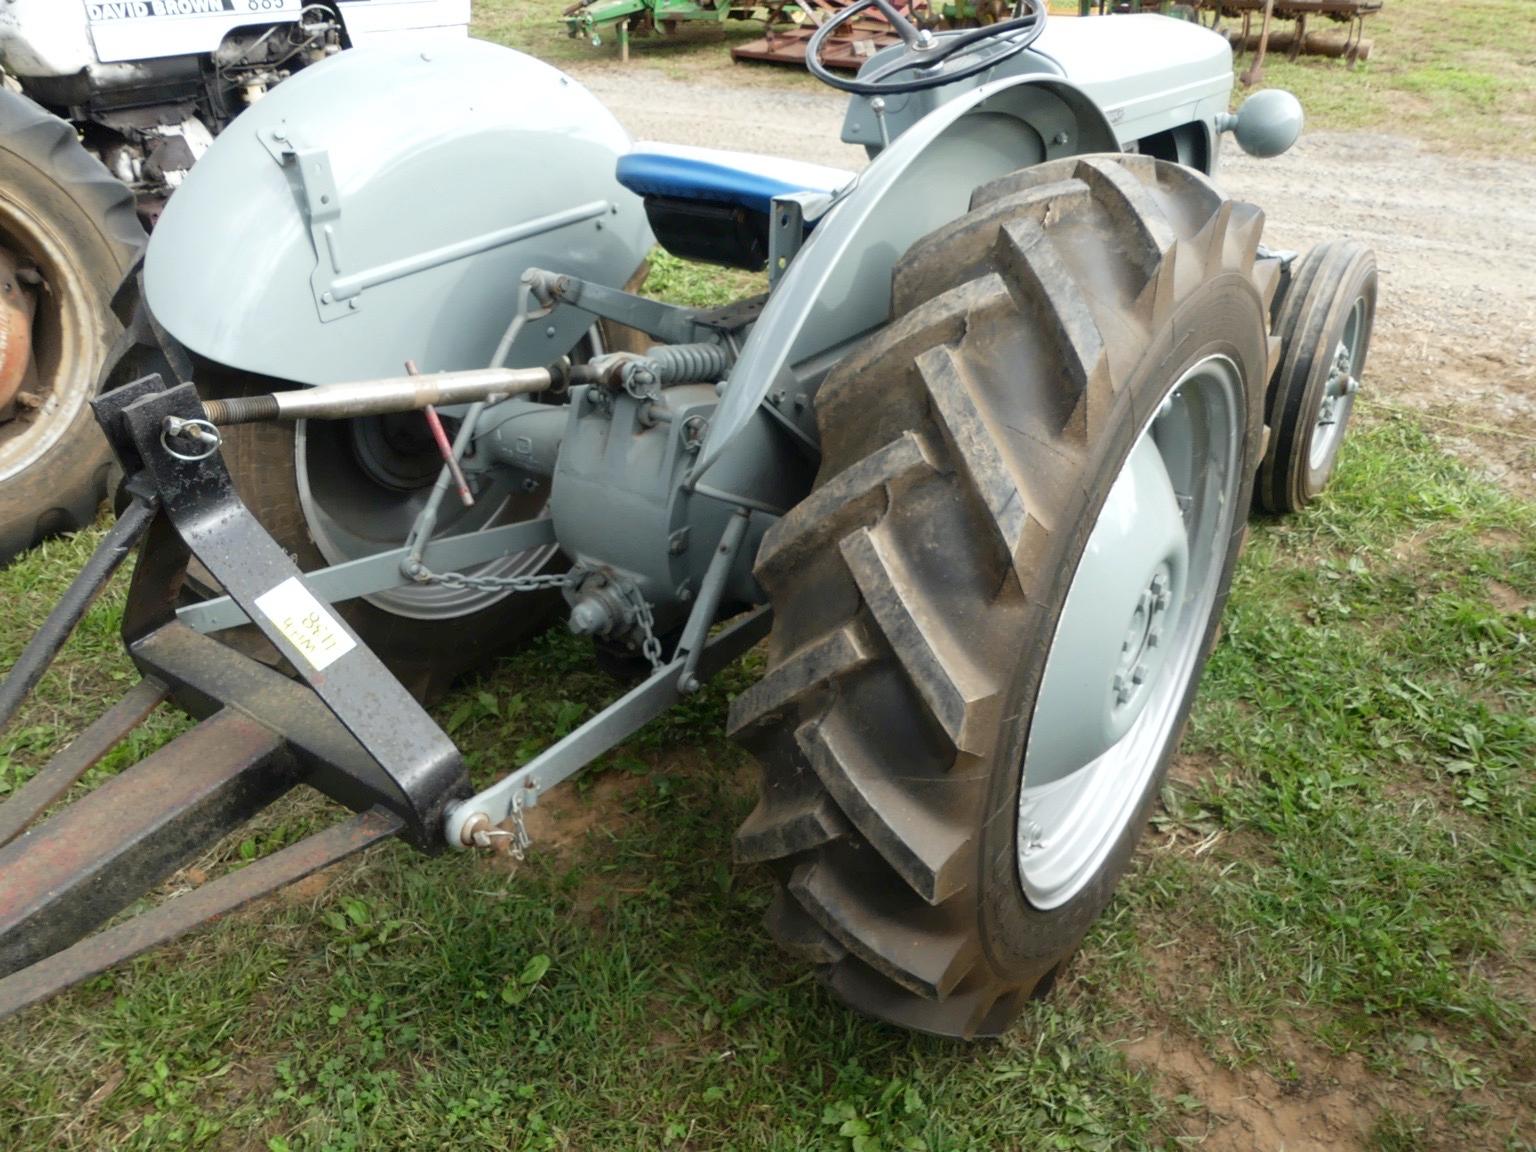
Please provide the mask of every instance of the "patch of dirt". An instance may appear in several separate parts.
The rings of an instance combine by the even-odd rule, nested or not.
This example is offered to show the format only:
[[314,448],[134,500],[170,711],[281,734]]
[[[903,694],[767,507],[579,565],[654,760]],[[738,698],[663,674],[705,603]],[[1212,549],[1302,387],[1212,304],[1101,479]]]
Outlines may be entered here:
[[[588,849],[593,838],[610,837],[629,818],[634,797],[651,783],[647,775],[612,769],[590,776],[588,785],[581,789],[571,782],[544,793],[538,804],[525,810],[524,823],[532,844],[527,854],[530,862],[559,868],[596,859]],[[610,872],[594,867],[585,872],[572,899],[573,911],[584,918],[593,914],[617,891],[615,878]],[[508,853],[477,854],[477,866],[499,873],[515,873],[522,864]],[[499,827],[510,832],[511,821],[504,821]]]
[[[1504,995],[1528,1006],[1530,1019],[1536,1020],[1536,918],[1525,914],[1510,921],[1499,933],[1500,947],[1473,965],[1473,970],[1478,971]],[[1526,1048],[1536,1048],[1536,1038],[1528,1034],[1524,1039]]]
[[1508,529],[1500,528],[1491,528],[1480,533],[1478,538],[1480,543],[1489,548],[1508,552],[1521,547],[1523,542],[1521,537],[1516,533]]
[[1219,814],[1202,811],[1195,794],[1205,784],[1230,769],[1208,754],[1179,749],[1170,763],[1161,804],[1154,812],[1151,825],[1138,851],[1150,854],[1172,854],[1200,860],[1210,856],[1208,863],[1236,860],[1262,862],[1273,859],[1274,847],[1268,838],[1247,828],[1223,828]]
[[1188,792],[1217,772],[1218,766],[1213,757],[1180,749],[1174,756],[1170,763],[1167,775],[1168,783],[1178,786],[1181,791]]
[[1154,1072],[1174,1092],[1197,1100],[1203,1109],[1185,1120],[1182,1135],[1209,1152],[1299,1152],[1304,1149],[1365,1149],[1379,1109],[1370,1098],[1372,1080],[1358,1057],[1327,1060],[1311,1047],[1292,1066],[1307,1069],[1306,1074],[1282,1081],[1259,1069],[1228,1069],[1210,1058],[1196,1041],[1162,1028],[1128,1043],[1124,1049],[1129,1060]]
[[1487,585],[1488,594],[1494,606],[1501,612],[1512,615],[1521,615],[1531,608],[1533,602],[1515,589],[1497,580],[1489,580]]
[[55,1138],[59,1143],[71,1142],[87,1134],[91,1129],[97,1115],[101,1109],[121,1086],[126,1077],[126,1069],[114,1060],[83,1074],[82,1090],[87,1084],[94,1083],[88,1096],[73,1109],[73,1113],[67,1124],[58,1132]]
[[585,790],[569,785],[553,789],[542,797],[538,805],[525,812],[525,823],[533,845],[531,852],[549,855],[561,860],[567,859],[593,835],[610,834],[626,821],[629,801],[649,784],[648,776],[620,770],[608,770],[597,774]]

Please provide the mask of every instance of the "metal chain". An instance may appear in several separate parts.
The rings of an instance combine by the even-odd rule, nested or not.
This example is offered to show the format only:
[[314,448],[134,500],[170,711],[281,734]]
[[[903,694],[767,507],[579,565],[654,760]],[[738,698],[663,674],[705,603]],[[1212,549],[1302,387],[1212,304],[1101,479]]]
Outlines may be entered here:
[[472,832],[471,837],[474,846],[483,850],[508,855],[517,862],[525,860],[531,841],[524,818],[524,804],[522,795],[513,798],[511,811],[508,818],[514,826],[510,830],[488,825],[486,818],[482,816],[480,820],[486,822],[487,826],[479,827]]
[[532,592],[575,585],[580,579],[580,573],[569,571],[564,573],[506,577],[502,576],[473,576],[458,572],[437,573],[423,567],[415,572],[414,578],[418,583],[437,584],[452,589],[470,590],[485,592]]
[[[473,576],[458,572],[436,573],[421,566],[413,576],[418,583],[435,584],[454,589],[465,589],[484,592],[531,592],[554,588],[576,587],[588,573],[573,569],[565,573],[529,576],[504,577],[498,576]],[[626,584],[623,594],[633,610],[642,634],[641,651],[654,671],[660,671],[664,666],[662,643],[654,633],[654,617],[652,608],[634,585]]]
[[654,634],[654,619],[651,607],[634,585],[627,585],[625,591],[626,597],[633,607],[642,632],[642,641],[641,650],[655,673],[664,667],[661,642]]

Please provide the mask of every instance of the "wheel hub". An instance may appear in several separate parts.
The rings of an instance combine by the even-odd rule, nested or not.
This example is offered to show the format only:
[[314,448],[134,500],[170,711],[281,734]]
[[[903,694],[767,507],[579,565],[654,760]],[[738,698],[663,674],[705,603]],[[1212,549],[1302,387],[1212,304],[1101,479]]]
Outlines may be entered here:
[[27,289],[26,280],[36,278],[36,270],[29,271],[13,253],[0,246],[0,420],[5,420],[12,414],[14,402],[28,376],[33,373],[32,342],[32,326],[36,305],[35,296]]
[[1356,356],[1363,328],[1364,299],[1359,299],[1352,307],[1329,367],[1329,374],[1322,390],[1308,454],[1308,467],[1314,471],[1324,466],[1332,453],[1336,451],[1360,385],[1354,373]]
[[413,492],[434,482],[442,465],[442,460],[425,419],[419,411],[361,418],[350,422],[353,450],[362,469],[374,481],[397,492]]
[[1341,342],[1336,352],[1325,388],[1317,422],[1319,427],[1328,427],[1337,423],[1339,418],[1339,406],[1344,397],[1352,396],[1358,391],[1359,383],[1352,374],[1352,355],[1349,347]]
[[1142,688],[1153,675],[1159,647],[1171,603],[1172,572],[1168,565],[1159,565],[1152,579],[1139,596],[1121,647],[1121,655],[1112,679],[1116,710],[1123,709],[1139,700]]
[[1188,565],[1188,543],[1179,499],[1153,436],[1140,439],[1110,490],[1081,559],[1058,626],[1051,657],[1051,673],[1041,688],[1036,715],[1071,717],[1071,722],[1037,729],[1031,741],[1030,779],[1039,786],[1063,779],[1122,739],[1144,709],[1161,663],[1162,637],[1177,617]]
[[[362,421],[299,421],[295,428],[295,474],[308,532],[328,564],[346,563],[398,546],[408,537],[442,464],[435,448],[418,452],[412,426]],[[547,486],[536,486],[530,490],[494,478],[476,489],[474,507],[465,508],[456,498],[443,501],[436,536],[453,536],[545,515]],[[405,618],[447,620],[481,611],[505,598],[510,592],[430,585],[409,585],[364,597],[369,603]],[[497,559],[475,570],[474,575],[507,576],[531,575],[543,569],[557,550],[551,545]],[[419,411],[408,414],[422,422]]]
[[[21,392],[34,393],[40,402],[31,419],[0,420],[0,481],[21,474],[50,452],[71,426],[76,414],[94,393],[102,332],[96,318],[98,289],[86,279],[85,273],[52,229],[25,207],[0,193],[0,284],[9,281],[20,290],[1,305],[10,334],[0,340],[0,375],[7,381],[15,379],[16,362],[20,361],[20,377],[10,399]],[[42,286],[42,291],[27,291],[32,284]]]

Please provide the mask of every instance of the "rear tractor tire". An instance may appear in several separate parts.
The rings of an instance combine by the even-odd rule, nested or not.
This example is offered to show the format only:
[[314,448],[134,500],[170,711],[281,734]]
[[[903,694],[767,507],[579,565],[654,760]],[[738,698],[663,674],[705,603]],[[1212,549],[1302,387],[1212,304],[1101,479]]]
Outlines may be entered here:
[[776,612],[765,677],[734,702],[730,724],[761,763],[760,801],[737,835],[738,858],[767,864],[780,884],[767,924],[780,943],[816,967],[838,997],[870,1015],[914,1030],[965,1038],[1002,1033],[1030,997],[1047,992],[1126,869],[1180,734],[1227,595],[1258,459],[1270,344],[1265,323],[1279,262],[1256,260],[1262,212],[1226,199],[1199,173],[1140,155],[1068,158],[1017,172],[976,190],[968,214],[912,246],[893,271],[892,322],[834,369],[816,399],[824,460],[813,492],[765,536],[755,568]]
[[82,147],[73,127],[23,96],[0,88],[0,565],[45,537],[90,524],[105,492],[109,453],[89,405],[118,325],[109,307],[110,298],[145,241],[131,192]]
[[1291,279],[1275,306],[1274,332],[1281,342],[1280,362],[1267,394],[1266,415],[1272,433],[1256,486],[1260,507],[1272,513],[1296,513],[1319,496],[1332,478],[1347,430],[1369,349],[1377,295],[1377,268],[1372,250],[1354,240],[1332,240],[1312,248],[1292,269]]

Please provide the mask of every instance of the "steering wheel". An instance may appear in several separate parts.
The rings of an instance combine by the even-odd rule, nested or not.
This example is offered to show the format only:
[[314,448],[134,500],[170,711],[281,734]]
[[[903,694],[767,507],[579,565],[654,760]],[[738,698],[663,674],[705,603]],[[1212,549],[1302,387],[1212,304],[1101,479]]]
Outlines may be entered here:
[[[806,66],[814,76],[839,90],[865,96],[897,95],[934,88],[975,75],[1019,54],[1043,33],[1047,16],[1045,0],[1019,0],[1012,18],[974,29],[936,34],[916,26],[889,0],[859,0],[819,25],[806,50]],[[870,9],[878,10],[901,39],[905,49],[899,57],[867,74],[853,79],[833,74],[820,59],[830,37],[839,29]]]

